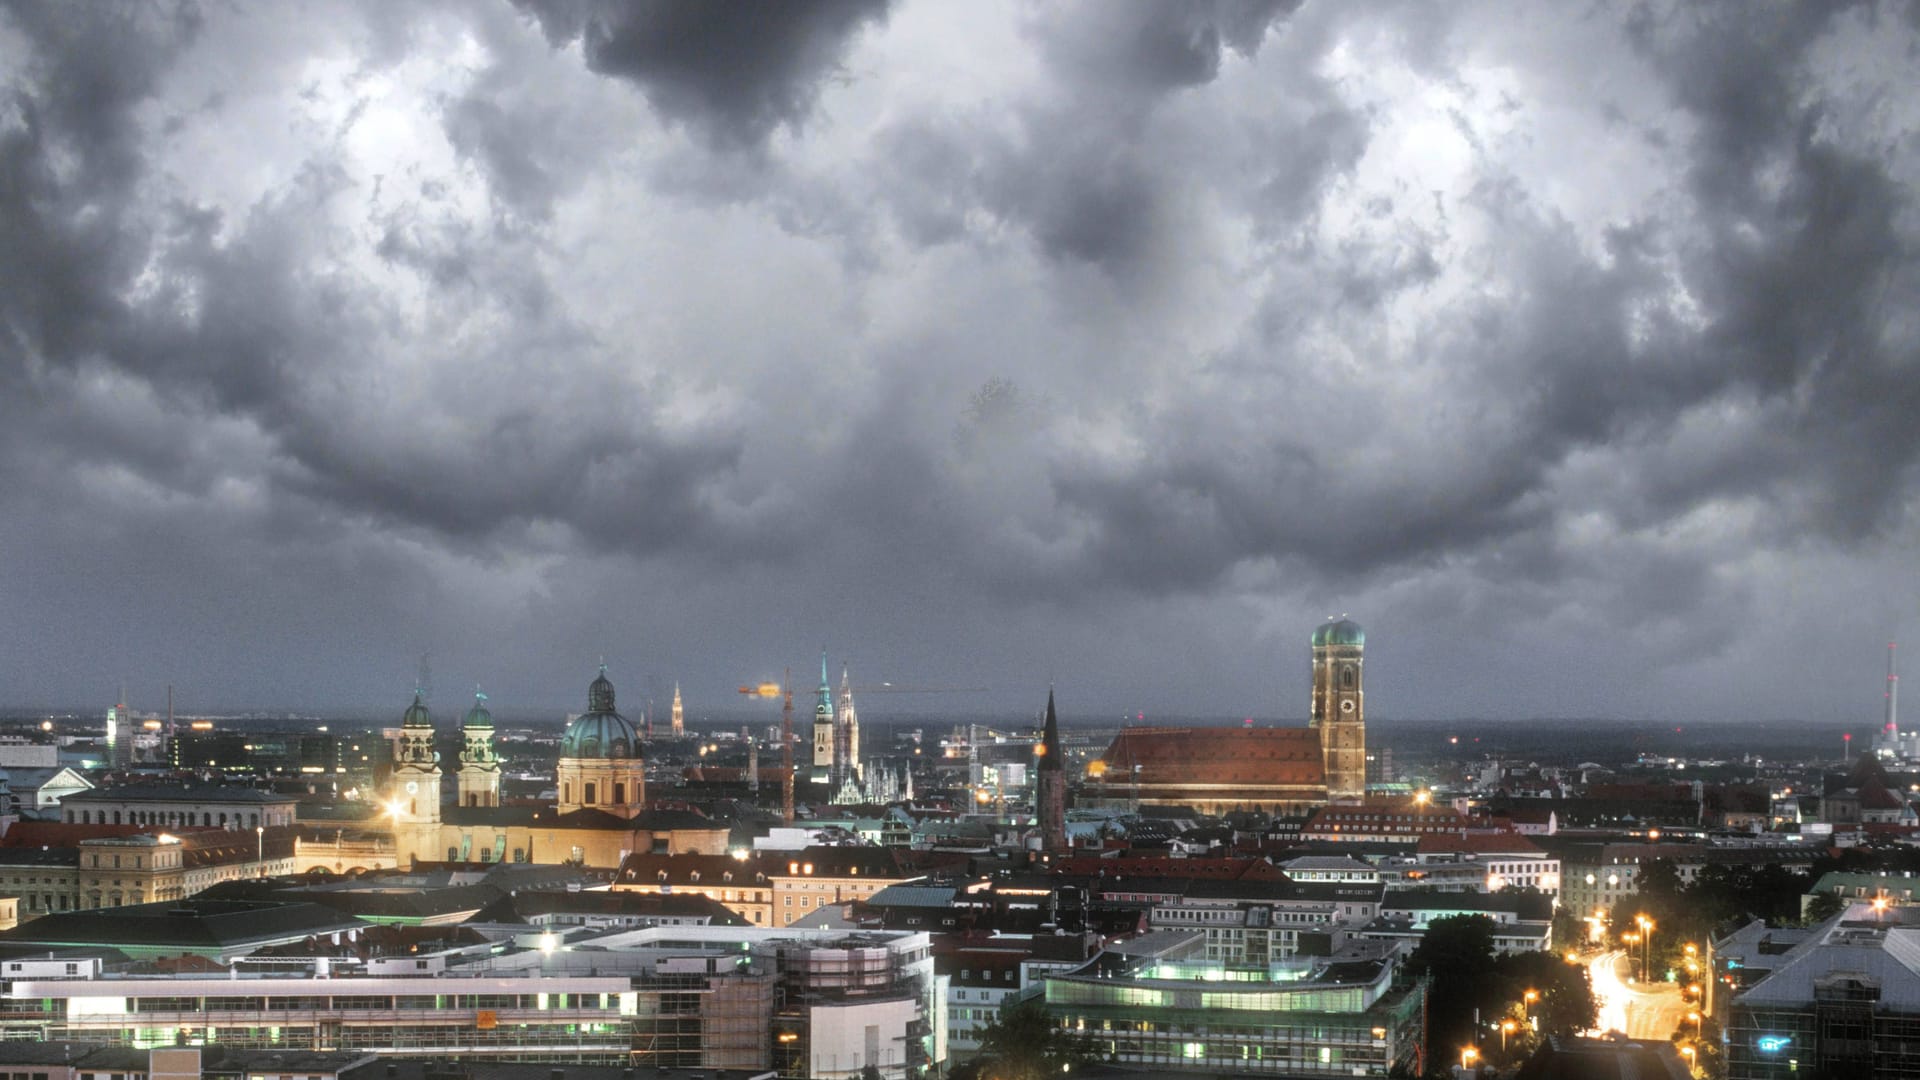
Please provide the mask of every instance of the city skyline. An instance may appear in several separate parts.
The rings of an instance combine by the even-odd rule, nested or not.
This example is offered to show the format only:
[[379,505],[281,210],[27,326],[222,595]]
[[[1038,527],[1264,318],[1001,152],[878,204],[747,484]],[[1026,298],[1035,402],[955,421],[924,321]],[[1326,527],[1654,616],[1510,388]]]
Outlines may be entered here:
[[1344,613],[1368,628],[1368,713],[1383,718],[1610,716],[1628,719],[1878,721],[1888,640],[1920,642],[1920,264],[1920,100],[1907,91],[1920,6],[1596,5],[1578,12],[1470,3],[1441,10],[1304,3],[965,5],[858,0],[770,7],[523,2],[270,6],[0,4],[0,706],[109,704],[120,684],[149,712],[173,683],[183,710],[401,711],[425,652],[445,711],[477,680],[510,710],[577,709],[600,657],[634,702],[681,683],[695,712],[792,666],[800,692],[822,646],[860,682],[987,688],[987,693],[866,703],[883,712],[1032,713],[1058,684],[1061,716],[1305,716],[1312,629]]

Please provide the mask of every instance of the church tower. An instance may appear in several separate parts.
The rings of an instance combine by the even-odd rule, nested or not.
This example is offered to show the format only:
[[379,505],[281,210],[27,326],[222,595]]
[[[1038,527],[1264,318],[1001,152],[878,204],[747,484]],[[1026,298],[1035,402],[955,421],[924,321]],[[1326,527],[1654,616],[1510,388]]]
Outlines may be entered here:
[[834,765],[835,721],[832,693],[828,678],[826,655],[823,651],[821,661],[821,680],[819,686],[813,726],[813,751],[812,760],[814,779],[825,782],[830,780]]
[[389,787],[388,810],[394,831],[397,851],[403,864],[415,858],[435,859],[441,813],[441,773],[432,718],[421,693],[417,690],[412,703],[405,711]]
[[485,694],[476,689],[474,704],[463,718],[462,727],[463,740],[457,777],[458,805],[465,807],[495,807],[499,805],[500,765],[493,747],[494,726]]
[[1356,624],[1345,618],[1318,626],[1312,637],[1312,707],[1310,723],[1320,732],[1329,801],[1351,801],[1365,797],[1365,744],[1363,678],[1364,631]]
[[832,784],[837,791],[849,785],[858,785],[861,778],[859,721],[853,699],[848,670],[844,665],[835,714],[833,770]]
[[680,688],[676,681],[674,688],[671,709],[671,736],[677,739],[684,735],[684,711]]
[[645,808],[644,752],[641,738],[633,725],[615,710],[615,692],[603,666],[589,688],[587,711],[570,722],[563,737],[556,777],[559,789],[558,811],[563,814],[581,810],[597,810],[630,820]]
[[1042,740],[1036,748],[1035,806],[1041,835],[1043,852],[1050,856],[1063,856],[1069,852],[1065,828],[1065,810],[1066,778],[1064,756],[1061,745],[1053,693],[1050,688]]

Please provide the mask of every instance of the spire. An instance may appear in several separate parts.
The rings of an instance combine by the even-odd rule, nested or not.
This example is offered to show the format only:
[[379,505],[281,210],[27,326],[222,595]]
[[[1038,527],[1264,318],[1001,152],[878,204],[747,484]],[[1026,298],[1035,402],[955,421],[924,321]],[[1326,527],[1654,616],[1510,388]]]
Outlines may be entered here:
[[1042,740],[1038,750],[1039,758],[1038,769],[1047,772],[1059,772],[1064,770],[1064,765],[1053,692],[1050,687],[1046,710]]
[[823,650],[821,656],[821,679],[817,694],[818,698],[816,706],[816,722],[831,721],[833,714],[832,692],[827,667],[827,653]]

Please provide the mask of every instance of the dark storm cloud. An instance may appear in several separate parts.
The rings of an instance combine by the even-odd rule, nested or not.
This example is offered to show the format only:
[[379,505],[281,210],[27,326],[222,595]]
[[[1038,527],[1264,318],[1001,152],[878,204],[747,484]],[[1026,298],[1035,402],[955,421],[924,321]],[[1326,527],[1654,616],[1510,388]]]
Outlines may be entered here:
[[1271,25],[1299,8],[1302,0],[1205,0],[1186,4],[1117,4],[1090,2],[1051,5],[1037,11],[1037,31],[1046,53],[1077,78],[1102,89],[1133,95],[1203,85],[1217,78],[1224,52],[1230,50],[1249,60],[1257,54]]
[[756,145],[780,126],[798,127],[806,120],[818,95],[820,81],[837,71],[850,39],[864,27],[885,19],[889,0],[812,0],[767,4],[713,4],[692,0],[649,0],[640,4],[608,0],[515,0],[536,16],[547,38],[557,46],[580,42],[588,68],[598,73],[630,80],[642,88],[663,116],[696,126],[720,145]]
[[[1250,63],[1298,2],[1223,2],[1156,5],[1081,3],[1040,7],[1027,30],[1054,73],[1050,94],[1003,115],[997,110],[911,121],[883,134],[886,161],[899,171],[896,210],[907,233],[926,242],[952,238],[957,218],[975,205],[1025,230],[1048,258],[1089,264],[1145,290],[1166,285],[1167,267],[1196,256],[1186,237],[1197,226],[1192,203],[1212,180],[1179,153],[1168,154],[1172,133],[1190,118],[1167,115],[1171,98],[1214,81],[1228,52]],[[1258,120],[1275,156],[1259,197],[1268,208],[1301,213],[1327,175],[1351,163],[1362,145],[1360,118],[1337,106],[1308,72],[1291,82],[1299,97]],[[1180,146],[1180,150],[1207,154],[1203,146]]]
[[[1657,682],[1704,700],[1737,669],[1768,672],[1750,701],[1798,700],[1786,634],[1844,606],[1877,639],[1906,595],[1870,583],[1912,556],[1920,465],[1914,114],[1873,49],[1913,39],[1890,7],[1650,5],[1570,15],[1261,3],[990,5],[521,3],[510,7],[367,4],[315,25],[241,9],[23,4],[0,13],[0,480],[0,586],[21,614],[0,622],[0,677],[70,687],[103,656],[185,625],[214,660],[172,646],[148,671],[191,665],[252,701],[283,685],[317,701],[387,699],[362,676],[403,679],[428,647],[572,703],[579,663],[625,648],[633,686],[681,677],[719,687],[828,640],[892,671],[997,670],[985,682],[1045,679],[1050,663],[1080,664],[1108,705],[1298,712],[1248,695],[1319,614],[1352,609],[1404,649],[1402,712],[1657,709]],[[1494,650],[1572,674],[1517,700],[1458,676]]]
[[[323,152],[298,170],[292,182],[237,222],[181,204],[142,205],[141,133],[133,121],[166,57],[188,38],[195,21],[182,12],[138,17],[114,8],[30,6],[19,24],[38,44],[46,74],[17,99],[26,122],[5,137],[2,230],[9,374],[22,383],[16,436],[46,452],[110,458],[126,447],[123,427],[75,387],[95,377],[119,378],[191,426],[217,417],[244,418],[273,443],[272,482],[334,510],[473,541],[530,524],[561,524],[591,544],[632,551],[682,542],[690,531],[724,551],[735,538],[708,531],[711,480],[732,470],[740,452],[738,434],[722,426],[669,437],[653,419],[661,393],[614,379],[596,388],[595,342],[567,320],[539,277],[522,274],[499,251],[512,237],[404,209],[382,220],[376,252],[431,282],[443,303],[509,309],[516,319],[514,333],[465,358],[470,369],[519,363],[515,350],[540,350],[580,378],[561,392],[506,404],[490,400],[452,425],[434,410],[390,410],[332,381],[368,353],[378,356],[400,311],[372,290],[332,272],[327,241],[309,227],[354,185]],[[188,442],[123,454],[128,466],[165,486],[191,473]],[[160,282],[136,303],[127,300],[142,272]]]

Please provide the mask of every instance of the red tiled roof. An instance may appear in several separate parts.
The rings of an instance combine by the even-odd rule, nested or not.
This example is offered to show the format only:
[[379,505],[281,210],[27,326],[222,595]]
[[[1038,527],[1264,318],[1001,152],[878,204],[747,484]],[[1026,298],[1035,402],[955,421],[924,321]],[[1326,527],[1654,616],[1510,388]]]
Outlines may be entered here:
[[1211,784],[1324,784],[1324,756],[1318,731],[1307,728],[1123,728],[1101,758],[1108,784],[1132,783],[1134,765],[1140,766],[1140,784],[1206,783]]
[[1103,874],[1131,879],[1151,878],[1226,880],[1285,880],[1285,873],[1265,859],[1256,857],[1224,858],[1174,858],[1163,856],[1122,857],[1074,856],[1056,860],[1051,867],[1053,873],[1080,876],[1093,876]]

